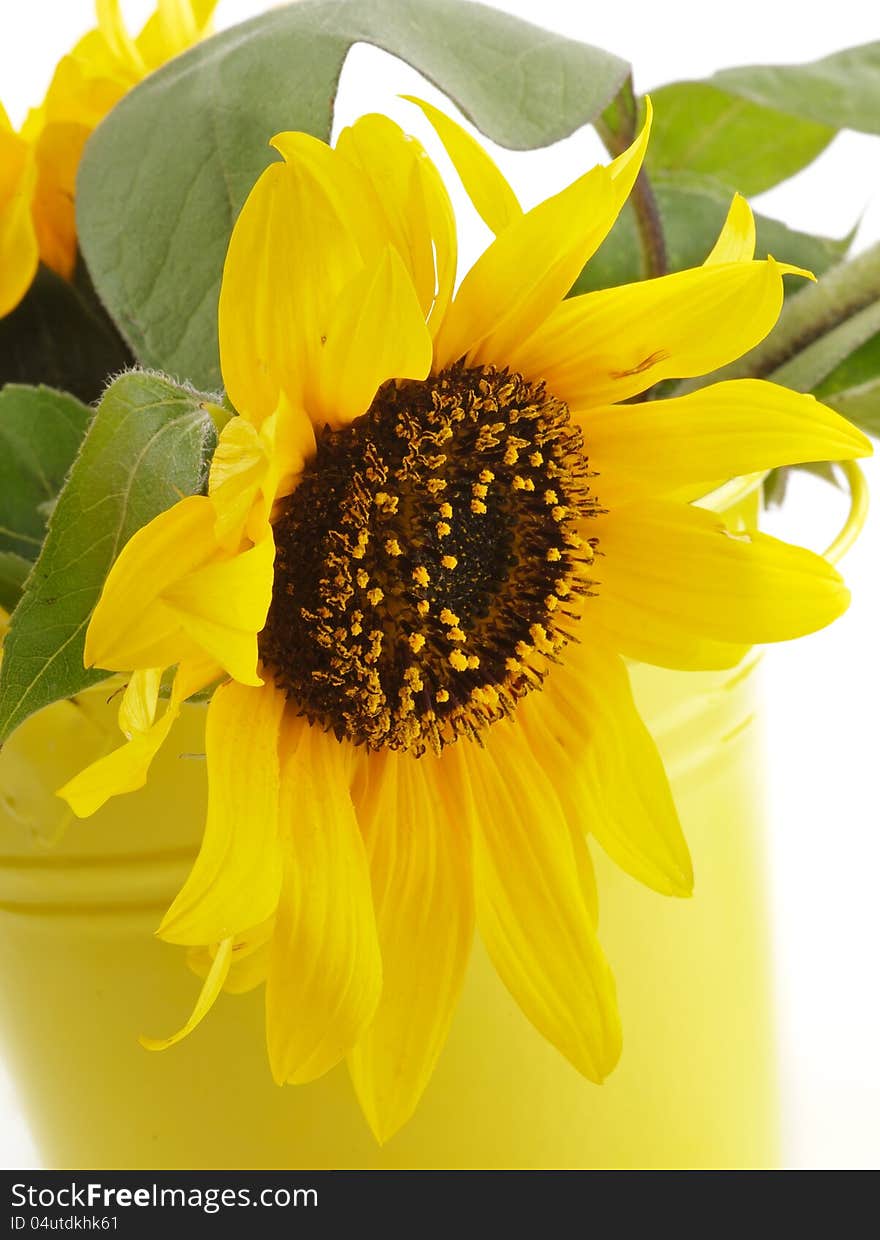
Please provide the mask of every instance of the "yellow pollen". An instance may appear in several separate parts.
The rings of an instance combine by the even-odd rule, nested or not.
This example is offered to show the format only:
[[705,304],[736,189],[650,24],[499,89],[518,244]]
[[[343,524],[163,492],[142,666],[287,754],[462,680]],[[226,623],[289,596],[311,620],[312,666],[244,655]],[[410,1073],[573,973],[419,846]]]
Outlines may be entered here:
[[417,584],[423,587],[427,587],[430,582],[430,577],[424,566],[420,565],[413,570],[412,577]]
[[558,548],[550,548],[546,554],[546,560],[549,562],[559,562],[562,558],[562,554]]
[[435,701],[442,704],[448,701],[450,696],[447,690],[441,688],[436,691],[435,696]]
[[568,513],[568,509],[564,506],[556,505],[551,510],[551,515],[553,520],[560,523],[567,519]]
[[487,512],[487,508],[484,502],[478,499],[472,499],[470,506],[471,511],[475,514],[484,514]]
[[467,667],[470,669],[474,669],[480,666],[480,660],[478,656],[474,655],[469,655],[467,659]]
[[453,514],[452,506],[448,501],[444,501],[440,506],[439,511],[440,516],[446,519],[452,518]]
[[439,521],[436,526],[436,532],[438,537],[442,538],[448,536],[451,531],[451,527],[446,521]]
[[547,489],[544,494],[544,501],[549,505],[558,505],[558,496],[557,492],[551,489]]
[[483,469],[479,475],[479,480],[481,484],[488,485],[496,478],[494,472],[489,469]]
[[443,567],[451,570],[457,567],[458,561],[457,557],[453,555],[444,555],[441,559],[441,563]]
[[427,616],[430,610],[430,604],[428,600],[424,599],[417,602],[417,610],[420,616]]
[[449,664],[457,671],[463,671],[467,669],[468,665],[468,659],[464,656],[462,652],[458,650],[454,650],[449,654],[448,659]]
[[375,587],[367,592],[367,597],[372,607],[377,607],[384,597],[384,592],[380,587]]
[[425,645],[425,637],[419,633],[414,633],[408,637],[408,644],[414,653],[418,653]]
[[481,483],[474,483],[471,489],[473,496],[480,499],[484,499],[488,492],[488,486]]
[[442,610],[439,617],[441,623],[447,626],[456,626],[460,624],[460,618],[447,607]]
[[398,557],[402,554],[402,550],[398,541],[396,538],[387,538],[385,544],[385,549],[388,554],[394,557]]
[[362,589],[366,588],[369,582],[369,576],[365,569],[359,569],[356,574],[357,585]]
[[544,462],[544,458],[542,452],[536,451],[530,455],[529,460],[530,464],[535,468],[539,468]]
[[446,635],[450,641],[453,641],[459,643],[464,643],[466,640],[466,634],[458,627],[453,627],[448,630]]

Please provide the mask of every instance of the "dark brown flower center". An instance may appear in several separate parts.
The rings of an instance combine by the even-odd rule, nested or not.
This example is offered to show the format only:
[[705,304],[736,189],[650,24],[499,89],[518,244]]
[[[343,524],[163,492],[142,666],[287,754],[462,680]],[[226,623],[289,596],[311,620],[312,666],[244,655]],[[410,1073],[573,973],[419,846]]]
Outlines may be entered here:
[[519,699],[536,686],[567,640],[580,597],[588,593],[595,542],[578,533],[585,519],[597,511],[580,430],[571,423],[566,405],[514,372],[456,366],[429,380],[389,382],[380,389],[369,411],[346,429],[320,433],[316,453],[275,528],[276,554],[273,601],[261,640],[261,656],[280,686],[310,720],[358,743],[420,753],[435,750],[510,713]]

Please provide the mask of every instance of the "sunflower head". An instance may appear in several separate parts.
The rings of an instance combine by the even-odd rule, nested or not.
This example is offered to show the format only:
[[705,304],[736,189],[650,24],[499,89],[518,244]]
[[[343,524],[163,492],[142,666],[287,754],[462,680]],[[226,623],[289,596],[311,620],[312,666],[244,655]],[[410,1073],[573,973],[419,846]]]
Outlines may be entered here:
[[[435,108],[423,105],[494,239],[458,285],[455,218],[439,175],[420,144],[384,117],[366,116],[341,134],[335,149],[300,133],[275,138],[280,157],[258,180],[232,232],[218,308],[223,375],[235,410],[212,460],[208,494],[188,497],[135,534],[111,570],[88,631],[86,662],[129,674],[120,720],[130,739],[61,790],[77,814],[93,813],[110,796],[139,787],[188,696],[216,683],[207,713],[208,814],[203,847],[159,934],[188,948],[205,985],[190,1019],[163,1047],[192,1030],[220,992],[265,984],[269,1058],[277,1081],[307,1082],[346,1058],[366,1117],[383,1140],[410,1116],[439,1056],[463,980],[475,921],[499,974],[532,1023],[586,1076],[599,1082],[614,1066],[622,1045],[613,979],[599,943],[590,839],[635,877],[667,895],[688,895],[693,872],[660,758],[632,700],[626,658],[673,668],[731,668],[750,644],[791,638],[833,621],[849,600],[839,574],[822,558],[732,522],[694,502],[720,480],[799,461],[852,459],[871,450],[862,434],[813,399],[754,379],[716,383],[684,397],[632,402],[660,380],[711,372],[751,348],[772,328],[782,303],[784,274],[807,274],[755,255],[754,219],[738,196],[703,268],[567,299],[572,283],[612,226],[640,170],[651,119],[630,149],[527,212],[476,141]],[[159,714],[161,676],[175,668],[168,704]]]

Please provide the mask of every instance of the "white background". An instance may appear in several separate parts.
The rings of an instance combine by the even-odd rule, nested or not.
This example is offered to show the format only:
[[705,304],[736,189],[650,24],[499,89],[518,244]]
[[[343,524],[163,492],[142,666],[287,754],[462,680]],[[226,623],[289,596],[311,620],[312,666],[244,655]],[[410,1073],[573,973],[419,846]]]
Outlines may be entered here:
[[[828,631],[767,653],[764,676],[775,959],[779,1004],[787,1166],[820,1168],[876,1168],[880,1163],[880,1011],[877,959],[880,942],[880,817],[877,772],[880,707],[880,508],[878,503],[862,539],[843,566],[855,598],[848,614]],[[689,0],[631,0],[586,4],[564,0],[498,0],[496,7],[615,52],[632,63],[639,91],[684,78],[701,78],[724,66],[803,61],[880,37],[880,18],[864,0],[838,0],[828,7],[795,6],[783,0],[741,0],[721,7]],[[760,198],[755,205],[795,227],[842,236],[861,217],[856,250],[880,239],[880,139],[845,132],[809,169]],[[56,61],[92,22],[92,0],[0,0],[0,95],[15,122],[41,97]],[[343,74],[336,125],[370,109],[386,111],[413,127],[412,111],[394,98],[404,89],[440,98],[417,74],[372,47],[354,49]],[[527,206],[544,197],[601,156],[594,135],[587,130],[545,152],[518,155],[496,152]],[[844,506],[828,487],[804,479],[772,529],[820,549],[827,543]],[[0,1163],[12,1169],[39,1166],[9,1082],[0,1077]],[[225,27],[269,7],[258,0],[219,0],[217,26]],[[153,7],[147,0],[123,0],[135,29]],[[874,496],[880,495],[880,460],[866,465]]]

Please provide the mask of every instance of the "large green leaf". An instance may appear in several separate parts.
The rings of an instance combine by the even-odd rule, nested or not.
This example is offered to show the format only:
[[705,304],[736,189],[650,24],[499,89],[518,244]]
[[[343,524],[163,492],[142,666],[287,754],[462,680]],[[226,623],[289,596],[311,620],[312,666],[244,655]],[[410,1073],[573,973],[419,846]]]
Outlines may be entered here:
[[714,74],[711,81],[721,89],[765,107],[839,129],[848,128],[880,135],[880,41],[843,50],[811,63],[779,66],[763,65],[725,69]]
[[0,391],[0,551],[13,552],[32,561],[36,558],[43,540],[46,522],[46,506],[54,500],[72,464],[94,412],[71,396],[45,387],[35,388],[9,384]]
[[[731,192],[708,177],[659,173],[652,180],[665,236],[669,269],[675,271],[701,264],[712,248],[731,202]],[[641,253],[632,206],[627,204],[611,233],[582,273],[572,292],[580,292],[615,286],[644,278]],[[841,260],[852,238],[836,240],[796,231],[769,217],[757,215],[757,251],[760,257],[769,253],[778,259],[805,267],[819,275]]]
[[69,392],[86,402],[97,400],[110,377],[132,363],[132,355],[91,289],[85,273],[80,274],[75,282],[69,283],[47,268],[41,267],[34,282],[23,300],[12,313],[0,319],[0,387],[10,382],[34,385],[43,384]]
[[215,443],[214,424],[205,403],[198,395],[152,374],[130,373],[119,378],[105,394],[53,512],[43,549],[31,574],[7,635],[0,675],[0,743],[30,714],[53,701],[68,697],[103,678],[107,673],[83,669],[83,650],[86,627],[108,571],[122,547],[137,530],[184,495],[200,491],[205,479],[205,462]]
[[216,325],[216,303],[223,260],[232,224],[257,176],[273,157],[266,143],[278,130],[301,130],[326,139],[330,132],[335,91],[343,62],[353,42],[375,43],[409,62],[440,87],[484,133],[506,146],[521,148],[539,147],[560,139],[599,114],[620,87],[628,68],[619,58],[529,25],[494,9],[461,0],[302,0],[288,7],[274,9],[195,48],[148,79],[125,98],[89,140],[78,184],[78,224],[81,244],[97,289],[141,361],[210,389],[220,386]]
[[706,82],[684,82],[665,86],[651,93],[656,115],[647,158],[648,170],[685,171],[708,175],[750,197],[783,181],[811,162],[828,144],[837,132],[833,126],[786,114],[755,103]]

